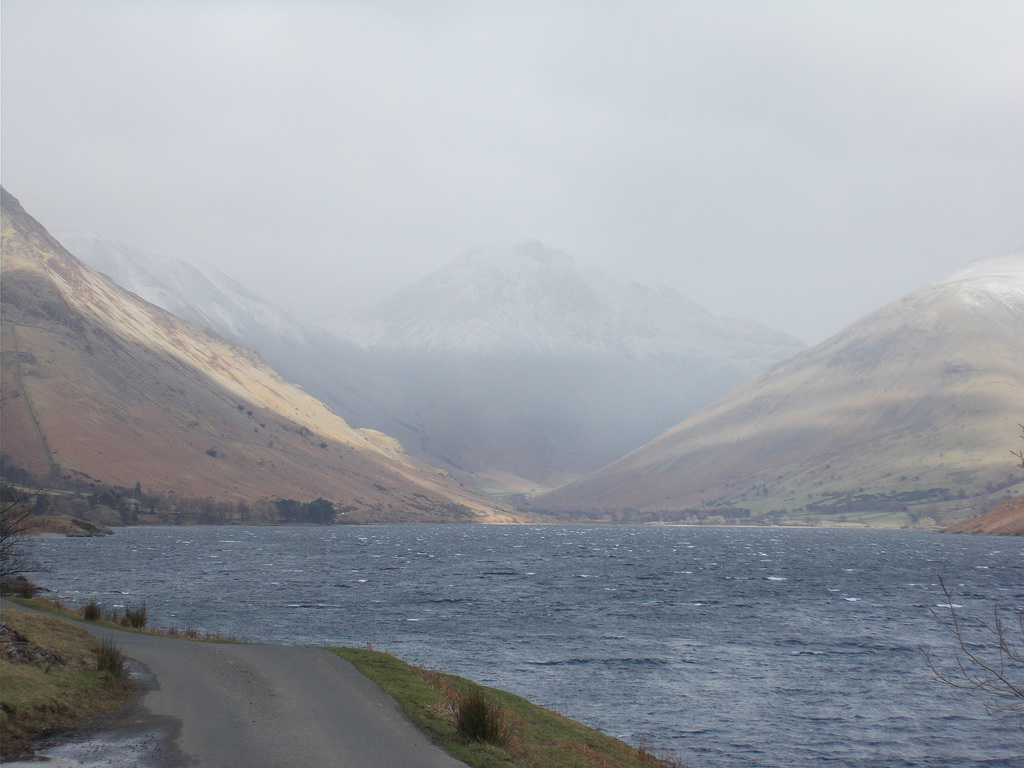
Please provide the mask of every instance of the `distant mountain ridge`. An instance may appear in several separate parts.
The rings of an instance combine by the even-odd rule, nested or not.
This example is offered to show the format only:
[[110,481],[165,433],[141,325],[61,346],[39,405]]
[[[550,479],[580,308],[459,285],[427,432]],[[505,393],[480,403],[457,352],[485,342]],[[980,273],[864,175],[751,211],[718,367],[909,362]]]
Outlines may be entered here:
[[797,514],[797,518],[868,519],[872,508],[881,520],[905,524],[925,519],[940,523],[964,519],[1002,499],[1024,480],[1008,459],[1024,406],[1024,251],[982,260],[864,317],[833,337],[752,378],[644,446],[586,478],[536,499],[537,508],[553,511],[582,510],[677,519],[746,510],[753,516]]
[[935,290],[942,291],[951,288],[959,292],[961,300],[968,304],[1002,303],[1013,309],[1019,308],[1024,299],[1024,251],[1020,251],[973,261],[965,267],[950,274],[935,284]]
[[[213,430],[200,418],[201,436],[241,441],[245,405],[229,398],[269,386],[301,419],[277,409],[275,438],[291,457],[272,472],[278,485],[288,476],[307,484],[325,466],[309,437],[330,427],[331,439],[396,463],[404,483],[428,483],[428,509],[453,495],[491,519],[504,514],[458,489],[442,471],[417,467],[401,447],[486,493],[535,495],[534,508],[558,514],[620,520],[733,520],[898,525],[947,524],[971,516],[1019,490],[1020,472],[1007,458],[1024,412],[1024,251],[978,261],[869,315],[813,348],[755,323],[717,318],[672,290],[618,282],[577,267],[571,257],[532,241],[476,249],[390,298],[352,316],[333,315],[315,327],[302,324],[216,270],[148,256],[99,236],[63,237],[88,260],[146,301],[169,308],[263,354],[272,364],[361,430],[354,430],[325,409],[312,418],[298,390],[280,390],[251,351],[209,340],[203,329],[181,330],[176,320],[125,303],[82,272],[43,231],[28,236],[36,253],[44,241],[52,252],[26,273],[12,225],[28,218],[4,191],[4,436],[44,446],[48,435],[12,404],[33,386],[42,402],[55,397],[58,374],[68,388],[96,381],[93,357],[132,361],[128,379],[155,366],[176,383],[146,401],[185,404],[197,378],[163,356],[175,349],[206,361],[206,374],[225,388],[219,395],[195,389],[203,413],[217,414]],[[394,485],[367,486],[365,469],[334,469],[357,484],[366,510],[393,503]],[[149,470],[212,479],[180,444],[174,459]],[[87,303],[98,301],[130,342],[108,347]],[[13,322],[27,312],[65,338],[39,336],[41,326]],[[97,457],[63,436],[59,454]],[[97,397],[107,418],[131,400]],[[42,354],[11,341],[49,338]],[[231,471],[246,478],[243,456],[226,452],[238,465]],[[124,427],[117,415],[103,427],[109,435]],[[52,367],[71,348],[64,375]],[[414,508],[419,491],[398,492]],[[162,352],[137,348],[158,340]]]
[[145,253],[125,243],[91,232],[60,232],[57,237],[65,247],[92,268],[114,280],[121,287],[185,320],[207,327],[236,343],[259,352],[277,371],[322,399],[326,393],[333,393],[329,404],[349,422],[357,426],[379,425],[382,431],[393,434],[387,427],[395,427],[376,412],[373,406],[348,387],[353,372],[367,368],[366,355],[361,349],[298,321],[283,309],[253,292],[215,268],[178,259]]

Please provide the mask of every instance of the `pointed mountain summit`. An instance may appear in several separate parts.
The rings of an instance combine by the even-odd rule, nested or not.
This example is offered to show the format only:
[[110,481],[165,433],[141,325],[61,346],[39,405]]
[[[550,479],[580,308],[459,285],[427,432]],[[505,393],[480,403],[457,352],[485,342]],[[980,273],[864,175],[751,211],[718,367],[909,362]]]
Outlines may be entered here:
[[945,523],[965,518],[1000,501],[1024,480],[1010,456],[1024,411],[1024,251],[980,261],[863,318],[835,336],[748,381],[636,451],[588,477],[537,499],[536,507],[554,511],[581,510],[635,518],[702,519],[708,516],[805,520],[809,518],[860,520],[874,524]]
[[184,321],[122,289],[72,256],[6,192],[2,189],[2,411],[4,460],[38,475],[93,480],[126,488],[139,481],[148,491],[234,502],[278,498],[306,501],[323,496],[347,511],[348,519],[381,521],[508,520],[511,510],[467,493],[445,473],[411,460],[398,443],[380,433],[354,429],[322,403],[280,377],[256,353],[225,340],[209,329]]
[[731,365],[750,374],[805,347],[796,339],[752,322],[718,318],[671,289],[616,281],[595,270],[579,268],[571,257],[531,239],[504,245],[484,247],[463,254],[445,268],[404,289],[376,305],[352,316],[333,315],[320,326],[367,349],[442,354],[513,354],[540,356],[644,359],[664,355],[696,357]]

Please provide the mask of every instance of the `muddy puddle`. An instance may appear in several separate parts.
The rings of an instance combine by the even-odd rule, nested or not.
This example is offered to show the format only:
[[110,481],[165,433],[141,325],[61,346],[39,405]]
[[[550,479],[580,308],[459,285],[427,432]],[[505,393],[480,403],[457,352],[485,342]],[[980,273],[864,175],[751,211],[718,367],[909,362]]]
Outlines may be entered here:
[[158,687],[157,681],[143,665],[129,659],[127,665],[136,693],[117,711],[101,718],[53,743],[38,746],[33,757],[3,762],[4,768],[175,768],[187,763],[173,741],[179,726],[177,721],[153,716],[143,705],[145,693]]
[[172,764],[167,762],[169,734],[161,730],[130,734],[116,733],[96,734],[84,739],[71,741],[38,750],[35,758],[3,763],[6,768],[165,768]]

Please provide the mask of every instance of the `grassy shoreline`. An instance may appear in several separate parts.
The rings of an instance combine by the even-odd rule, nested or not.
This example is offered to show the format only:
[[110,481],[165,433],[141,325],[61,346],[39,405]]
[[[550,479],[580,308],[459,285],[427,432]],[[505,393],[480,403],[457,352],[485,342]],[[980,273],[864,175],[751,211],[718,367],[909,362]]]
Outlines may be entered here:
[[[465,678],[416,667],[386,653],[367,648],[330,648],[393,698],[410,721],[449,754],[475,768],[681,768],[682,762],[630,745],[506,691],[482,686]],[[23,617],[29,617],[29,623],[51,626],[50,632],[66,632],[75,638],[74,658],[79,659],[75,680],[52,677],[45,664],[5,662],[2,698],[4,757],[9,757],[8,744],[23,752],[34,738],[84,725],[88,720],[117,708],[131,691],[124,683],[112,687],[104,673],[94,671],[100,643],[89,633],[67,620],[82,622],[86,606],[73,610],[59,602],[30,598],[7,598],[16,604],[42,613],[4,609],[4,622],[14,615],[16,625],[24,625]],[[225,641],[216,635],[128,626],[109,616],[89,624],[116,630],[154,634],[197,640]],[[495,727],[484,739],[460,726],[460,713],[465,702],[479,701],[483,718]],[[19,696],[33,697],[34,704],[9,698],[10,667],[22,667],[15,689]],[[30,639],[41,647],[57,643],[69,657],[72,653],[52,634],[44,633]],[[17,735],[7,736],[14,722],[7,710],[17,711]],[[63,713],[58,720],[50,715],[56,711]]]
[[[683,764],[667,755],[655,755],[642,747],[635,747],[506,691],[483,686],[461,677],[413,666],[387,653],[371,649],[331,648],[334,652],[353,663],[363,674],[395,698],[405,715],[422,731],[452,756],[475,768],[681,768]],[[485,702],[495,723],[495,740],[468,738],[459,726],[461,708],[475,697]]]

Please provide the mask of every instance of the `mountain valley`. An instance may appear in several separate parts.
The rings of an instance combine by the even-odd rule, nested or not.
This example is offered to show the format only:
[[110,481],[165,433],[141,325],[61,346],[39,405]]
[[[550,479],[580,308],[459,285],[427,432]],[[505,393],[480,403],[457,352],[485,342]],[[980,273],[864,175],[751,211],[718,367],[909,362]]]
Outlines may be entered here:
[[639,446],[749,376],[804,348],[798,340],[751,322],[718,318],[672,290],[619,282],[576,265],[571,257],[530,240],[478,249],[367,310],[354,314],[340,312],[313,326],[301,324],[215,270],[148,256],[99,236],[68,235],[64,239],[72,251],[123,286],[186,319],[207,325],[234,341],[257,350],[285,376],[325,402],[349,423],[391,434],[413,455],[450,472],[467,486],[494,496],[527,495],[575,480]]
[[1024,251],[982,260],[878,310],[810,349],[791,337],[752,322],[718,318],[672,290],[612,280],[533,240],[478,248],[367,310],[337,313],[314,325],[300,322],[217,270],[152,256],[98,235],[63,233],[58,243],[4,191],[3,290],[3,451],[39,476],[66,475],[128,487],[137,482],[157,492],[240,500],[329,497],[353,521],[490,521],[558,519],[613,522],[765,523],[935,527],[971,518],[1020,492],[1021,472],[1008,457],[1021,419],[1024,365]]

